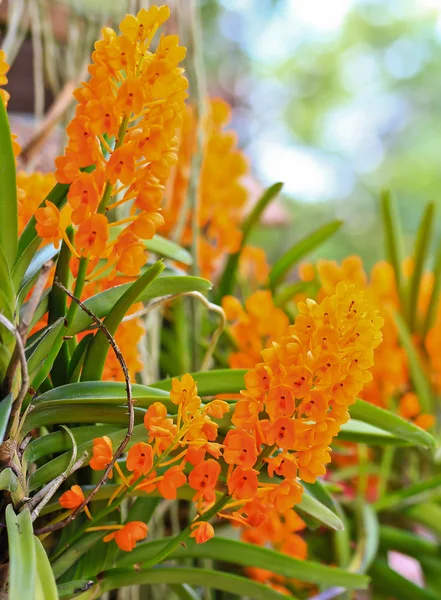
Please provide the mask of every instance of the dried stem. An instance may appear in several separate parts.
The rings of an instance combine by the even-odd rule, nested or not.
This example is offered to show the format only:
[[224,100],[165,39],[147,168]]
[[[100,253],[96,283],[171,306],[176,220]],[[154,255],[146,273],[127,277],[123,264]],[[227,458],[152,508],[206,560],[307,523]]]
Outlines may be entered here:
[[60,529],[72,522],[91,500],[106,481],[117,460],[122,454],[128,443],[133,432],[135,418],[134,411],[132,391],[128,369],[123,356],[114,338],[102,321],[82,302],[57,280],[53,283],[64,291],[96,324],[103,332],[107,338],[123,371],[126,385],[127,401],[129,420],[127,431],[124,438],[114,454],[103,475],[91,492],[77,508],[67,517],[61,521],[46,526],[36,531],[37,534],[50,533]]

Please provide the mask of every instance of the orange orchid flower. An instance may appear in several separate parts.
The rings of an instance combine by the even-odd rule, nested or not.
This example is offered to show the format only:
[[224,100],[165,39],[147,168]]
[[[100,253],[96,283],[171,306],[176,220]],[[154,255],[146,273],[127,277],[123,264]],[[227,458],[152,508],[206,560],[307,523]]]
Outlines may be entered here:
[[84,495],[81,487],[77,485],[73,485],[70,490],[67,491],[62,494],[59,499],[59,502],[62,507],[68,509],[75,509],[83,503],[84,499]]
[[213,528],[211,524],[207,522],[200,521],[193,524],[192,527],[193,531],[192,531],[191,535],[195,540],[197,544],[205,543],[205,542],[214,537],[215,533]]
[[127,455],[126,465],[128,470],[135,473],[136,476],[144,475],[148,475],[153,465],[153,450],[152,446],[143,442],[139,442],[130,448]]
[[136,545],[136,542],[147,538],[148,528],[145,523],[138,521],[134,521],[125,524],[124,527],[107,535],[103,539],[104,542],[108,542],[114,539],[120,549],[126,552],[132,551]]
[[[104,470],[109,465],[112,460],[113,456],[113,448],[111,440],[106,436],[98,438],[93,439],[93,456],[89,462],[89,466],[94,470]],[[111,471],[109,475],[109,479],[113,477],[113,472]]]

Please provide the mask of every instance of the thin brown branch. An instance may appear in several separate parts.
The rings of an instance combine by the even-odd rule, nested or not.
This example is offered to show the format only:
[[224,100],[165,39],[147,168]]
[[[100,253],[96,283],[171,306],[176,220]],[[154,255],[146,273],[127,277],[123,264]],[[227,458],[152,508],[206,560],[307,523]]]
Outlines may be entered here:
[[67,517],[63,520],[41,528],[36,531],[37,534],[50,533],[55,531],[64,527],[74,520],[78,515],[88,504],[106,481],[117,460],[123,453],[132,435],[135,421],[134,404],[128,368],[123,356],[114,338],[102,321],[80,300],[76,297],[63,285],[57,280],[53,283],[64,291],[72,300],[77,303],[80,307],[96,324],[103,332],[108,340],[122,369],[125,378],[129,421],[126,434],[124,438],[115,452],[103,475],[94,488],[79,506]]

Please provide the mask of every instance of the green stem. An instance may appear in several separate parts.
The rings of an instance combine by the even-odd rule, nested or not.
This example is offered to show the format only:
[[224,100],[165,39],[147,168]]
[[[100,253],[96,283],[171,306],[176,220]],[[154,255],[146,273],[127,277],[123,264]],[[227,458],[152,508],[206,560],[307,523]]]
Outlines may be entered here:
[[[102,199],[99,205],[97,212],[103,214],[105,213],[107,205],[111,197],[113,186],[108,180],[106,184]],[[114,149],[116,150],[118,148],[122,145],[129,122],[129,116],[125,116],[120,126],[118,133],[117,138]]]

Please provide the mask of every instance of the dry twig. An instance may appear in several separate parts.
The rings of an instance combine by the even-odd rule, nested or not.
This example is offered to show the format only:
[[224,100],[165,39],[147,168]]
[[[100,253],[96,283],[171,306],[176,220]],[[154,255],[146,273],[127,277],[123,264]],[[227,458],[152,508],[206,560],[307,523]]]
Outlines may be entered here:
[[127,401],[129,420],[127,431],[124,438],[115,452],[103,475],[94,488],[79,506],[67,517],[61,521],[48,525],[37,530],[36,534],[50,533],[62,528],[72,522],[76,517],[87,505],[106,481],[117,460],[122,454],[128,443],[133,432],[135,415],[134,417],[134,411],[132,391],[128,369],[123,356],[119,348],[112,335],[102,321],[80,300],[76,297],[63,285],[57,280],[53,283],[64,291],[72,300],[77,303],[80,307],[96,324],[103,332],[107,338],[123,371],[126,384]]

